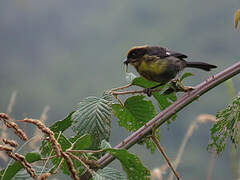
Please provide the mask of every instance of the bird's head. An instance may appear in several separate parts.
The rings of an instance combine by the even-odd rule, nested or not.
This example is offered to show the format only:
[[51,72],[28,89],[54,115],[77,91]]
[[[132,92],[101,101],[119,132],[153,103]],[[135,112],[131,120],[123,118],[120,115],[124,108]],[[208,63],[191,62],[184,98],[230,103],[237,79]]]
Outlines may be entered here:
[[136,67],[141,63],[142,59],[142,57],[146,54],[149,47],[150,46],[144,45],[146,46],[136,46],[132,48],[128,51],[127,57],[124,62],[125,65],[131,64],[132,65],[135,67]]

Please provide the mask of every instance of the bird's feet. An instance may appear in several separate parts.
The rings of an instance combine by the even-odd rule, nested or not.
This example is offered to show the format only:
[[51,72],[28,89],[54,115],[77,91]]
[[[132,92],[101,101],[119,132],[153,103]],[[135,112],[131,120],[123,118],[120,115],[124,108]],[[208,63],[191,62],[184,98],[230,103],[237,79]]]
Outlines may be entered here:
[[164,92],[163,94],[169,94],[173,92],[191,92],[189,91],[194,90],[194,87],[188,86],[184,86],[182,82],[178,79],[173,79],[170,83],[170,84],[169,88],[165,91]]
[[149,96],[150,98],[152,94],[152,89],[150,88],[145,88],[143,92]]

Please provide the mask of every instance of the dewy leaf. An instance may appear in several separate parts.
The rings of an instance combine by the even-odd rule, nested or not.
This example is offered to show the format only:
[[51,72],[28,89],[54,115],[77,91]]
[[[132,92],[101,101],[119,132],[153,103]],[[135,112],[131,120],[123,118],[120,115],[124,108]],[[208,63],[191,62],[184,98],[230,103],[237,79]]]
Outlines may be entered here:
[[92,179],[95,180],[127,180],[127,178],[121,174],[118,170],[108,167],[104,167],[106,168],[101,169],[96,172],[95,171]]
[[99,146],[102,140],[104,139],[109,140],[110,132],[112,109],[111,111],[112,97],[109,93],[104,93],[102,97],[98,98],[99,97],[88,97],[79,103],[78,106],[77,110],[73,113],[72,118],[73,122],[73,126],[72,128],[74,132],[80,135],[83,135],[87,133],[90,135],[92,140],[95,140],[91,143],[94,143],[93,147]]
[[[14,162],[13,164],[8,166],[7,168],[0,171],[0,174],[1,180],[9,180],[13,178],[23,167],[22,166],[19,162]],[[30,163],[35,162],[41,160],[41,155],[38,153],[34,153],[30,152],[32,153],[27,153],[25,157],[26,161]],[[4,177],[3,175],[4,173]],[[5,171],[7,172],[4,172]]]
[[150,180],[150,171],[145,167],[143,165],[137,156],[128,152],[127,150],[123,149],[106,149],[106,151],[110,153],[120,161],[124,171],[125,171],[129,180],[135,180],[139,179],[143,180],[148,179]]
[[208,145],[207,149],[209,150],[213,148],[216,148],[217,153],[219,153],[223,151],[226,145],[227,138],[229,137],[233,144],[236,146],[239,144],[239,139],[240,135],[239,131],[239,127],[240,115],[239,117],[240,111],[240,96],[238,96],[234,98],[232,103],[227,106],[227,108],[217,113],[216,118],[217,118],[217,122],[215,123],[211,129],[211,136],[212,142]]
[[240,9],[239,9],[235,12],[234,19],[234,28],[237,29],[238,28],[238,24],[240,20]]
[[114,116],[118,118],[118,122],[120,126],[124,127],[129,131],[135,131],[141,127],[154,117],[155,117],[156,113],[155,107],[154,106],[151,101],[144,100],[145,96],[141,95],[137,95],[139,96],[133,96],[127,99],[124,104],[124,107],[118,104],[113,104],[112,107],[114,115]]

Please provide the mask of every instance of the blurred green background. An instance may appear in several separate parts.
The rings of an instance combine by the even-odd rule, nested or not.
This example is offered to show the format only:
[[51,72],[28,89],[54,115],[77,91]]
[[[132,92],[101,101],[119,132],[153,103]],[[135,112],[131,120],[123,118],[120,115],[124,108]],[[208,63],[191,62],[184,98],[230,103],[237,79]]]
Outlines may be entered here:
[[[17,119],[25,117],[39,118],[45,105],[50,105],[51,109],[48,114],[48,120],[45,124],[50,125],[55,121],[62,119],[68,114],[79,101],[88,96],[99,96],[106,90],[126,84],[124,70],[122,62],[129,48],[135,45],[142,45],[146,44],[164,46],[188,55],[190,59],[198,61],[202,60],[219,66],[220,67],[209,74],[198,70],[192,70],[196,75],[185,81],[187,85],[196,85],[211,75],[221,71],[239,60],[240,32],[233,30],[233,14],[240,5],[239,0],[203,0],[199,1],[183,0],[172,0],[164,1],[150,0],[120,1],[100,0],[76,1],[50,0],[33,1],[27,0],[14,0],[10,1],[0,1],[0,108],[0,112],[5,112],[12,92],[17,89],[16,105],[13,110],[12,116]],[[229,97],[226,87],[222,84],[206,94],[179,113],[176,121],[169,126],[165,125],[161,128],[161,142],[171,159],[175,159],[177,151],[190,123],[198,115],[204,113],[214,114],[226,106],[229,101]],[[210,123],[201,126],[194,133],[187,145],[181,162],[178,171],[183,179],[188,180],[194,179],[198,180],[205,179],[211,154],[205,150],[209,140],[209,131],[212,125]],[[218,156],[216,160],[212,179],[232,179],[232,172],[230,158],[230,148],[226,148],[224,152]],[[162,165],[164,161],[159,153],[151,154],[141,146],[137,145],[130,149],[139,156],[145,165],[151,169]],[[116,145],[129,134],[123,129],[118,127],[116,119],[112,123],[113,128],[111,138],[111,145]],[[233,79],[236,90],[240,90],[239,76]],[[32,128],[27,133],[32,134]],[[134,71],[131,67],[129,71]]]

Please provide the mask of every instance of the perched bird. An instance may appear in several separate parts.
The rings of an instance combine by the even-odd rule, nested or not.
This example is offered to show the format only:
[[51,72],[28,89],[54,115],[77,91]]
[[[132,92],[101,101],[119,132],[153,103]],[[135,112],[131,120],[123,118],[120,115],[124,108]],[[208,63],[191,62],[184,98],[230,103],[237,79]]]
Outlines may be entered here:
[[127,65],[130,64],[135,67],[135,68],[139,74],[150,81],[161,83],[160,84],[147,90],[146,94],[151,95],[150,90],[167,83],[171,80],[175,78],[178,73],[187,67],[194,68],[203,69],[201,70],[209,71],[214,68],[217,68],[217,66],[202,62],[189,62],[184,59],[188,57],[181,53],[175,52],[163,47],[155,46],[149,46],[147,45],[143,46],[138,46],[131,48],[128,52],[126,60],[123,63]]

